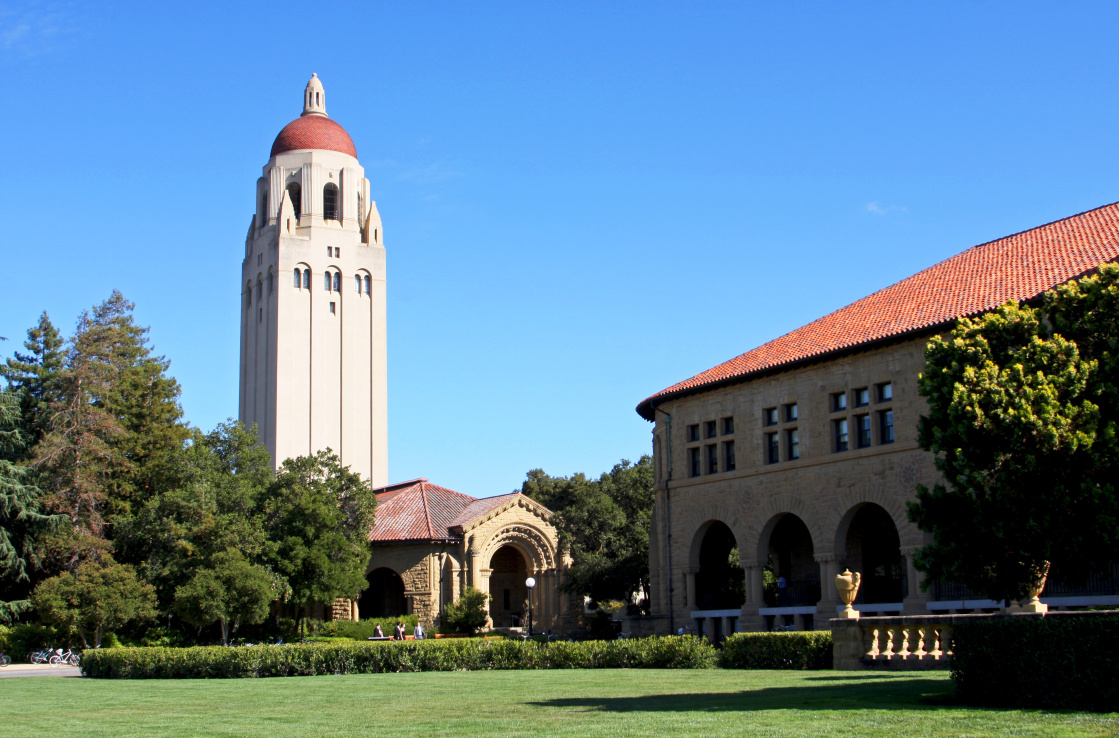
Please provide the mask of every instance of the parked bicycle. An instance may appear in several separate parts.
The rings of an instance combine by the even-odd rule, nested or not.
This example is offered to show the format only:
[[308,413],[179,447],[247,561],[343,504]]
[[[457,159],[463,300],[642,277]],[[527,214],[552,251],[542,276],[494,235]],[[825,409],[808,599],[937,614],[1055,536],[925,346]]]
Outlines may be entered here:
[[5,667],[11,664],[11,658],[2,652],[0,652],[0,667]]
[[48,646],[29,653],[29,661],[33,664],[44,664],[48,663],[51,656],[54,652],[53,648]]
[[78,666],[80,662],[80,654],[70,649],[56,649],[50,657],[48,662],[51,667],[59,667],[65,665]]

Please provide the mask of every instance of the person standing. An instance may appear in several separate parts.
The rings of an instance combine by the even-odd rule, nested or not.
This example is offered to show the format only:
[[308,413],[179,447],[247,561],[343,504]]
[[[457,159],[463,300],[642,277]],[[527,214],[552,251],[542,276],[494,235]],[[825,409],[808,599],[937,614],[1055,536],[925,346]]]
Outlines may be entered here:
[[398,622],[395,628],[394,636],[394,640],[405,641],[405,630],[404,625],[402,621],[398,621]]
[[414,627],[413,636],[415,640],[423,640],[426,638],[426,634],[421,624],[418,621]]

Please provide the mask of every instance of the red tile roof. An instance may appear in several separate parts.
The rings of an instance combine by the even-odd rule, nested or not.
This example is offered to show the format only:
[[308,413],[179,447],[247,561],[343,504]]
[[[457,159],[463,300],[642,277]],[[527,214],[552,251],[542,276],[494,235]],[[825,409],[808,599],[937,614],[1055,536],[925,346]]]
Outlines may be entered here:
[[516,493],[480,499],[429,483],[427,479],[420,478],[375,490],[378,502],[374,526],[370,533],[370,541],[379,543],[413,541],[461,541],[461,527],[520,495]]
[[972,248],[715,367],[669,387],[640,402],[636,411],[647,420],[653,420],[655,406],[664,400],[747,379],[753,375],[837,352],[842,352],[885,339],[945,326],[958,318],[983,313],[1011,300],[1020,301],[1034,298],[1053,287],[1087,273],[1102,263],[1119,259],[1119,203],[1114,203]]
[[316,115],[304,115],[292,121],[283,128],[276,138],[272,146],[270,156],[289,151],[308,149],[328,150],[340,152],[357,158],[356,150],[350,136],[339,124],[327,117]]

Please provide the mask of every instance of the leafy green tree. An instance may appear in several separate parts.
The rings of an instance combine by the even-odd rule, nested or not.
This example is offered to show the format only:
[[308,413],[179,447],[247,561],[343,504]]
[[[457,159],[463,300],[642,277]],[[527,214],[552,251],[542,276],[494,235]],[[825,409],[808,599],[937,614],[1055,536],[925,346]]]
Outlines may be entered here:
[[28,330],[24,345],[28,353],[15,352],[0,369],[10,388],[18,397],[22,423],[23,438],[20,461],[29,460],[35,446],[50,429],[50,406],[60,398],[59,382],[64,360],[63,339],[44,311],[36,326]]
[[16,394],[8,392],[0,392],[0,622],[10,622],[32,607],[28,596],[31,582],[30,567],[36,534],[47,531],[65,521],[65,516],[51,516],[43,513],[40,504],[40,492],[29,480],[28,469],[2,458],[6,456],[18,456],[18,449],[24,444],[16,428],[19,411]]
[[[949,337],[930,341],[918,389],[928,402],[929,412],[919,423],[919,445],[933,452],[946,484],[917,488],[917,500],[909,505],[910,520],[933,535],[933,543],[918,552],[915,564],[927,574],[926,584],[938,578],[959,582],[996,600],[1021,600],[1057,563],[1065,572],[1082,571],[1113,558],[1119,532],[1115,450],[1116,406],[1114,402],[1116,315],[1119,310],[1119,268],[1108,266],[1095,275],[1045,295],[1045,309],[1010,303],[978,318],[960,320]],[[1078,336],[1083,346],[1058,331]]]
[[573,563],[566,573],[562,588],[567,592],[586,596],[596,601],[613,599],[631,601],[635,592],[648,590],[648,541],[653,503],[652,457],[643,456],[636,465],[624,460],[596,480],[589,480],[582,473],[567,477],[551,477],[538,469],[530,471],[520,491],[553,511],[561,547],[571,553]]
[[99,648],[104,635],[131,622],[148,620],[156,616],[154,588],[139,579],[131,566],[116,563],[106,554],[101,562],[87,561],[79,565],[72,573],[67,571],[39,583],[31,594],[32,604],[44,622],[65,630],[77,630],[86,648]]
[[302,628],[305,609],[318,603],[328,603],[339,597],[355,597],[366,587],[365,572],[371,553],[368,537],[374,521],[376,498],[369,484],[341,464],[337,456],[328,449],[314,455],[285,460],[265,495],[264,508],[267,534],[275,546],[272,568],[285,577],[291,589],[289,601],[297,610],[296,618]]
[[241,623],[254,624],[262,622],[269,613],[269,605],[275,598],[272,579],[264,568],[250,562],[237,550],[230,549],[215,554],[207,566],[198,569],[187,583],[179,587],[175,593],[175,610],[188,622],[201,628],[216,622],[220,624],[223,645],[228,645],[230,629],[236,630]]
[[491,596],[467,585],[458,601],[444,606],[442,614],[442,624],[440,630],[445,633],[454,634],[462,633],[473,634],[486,625],[487,619],[487,603]]

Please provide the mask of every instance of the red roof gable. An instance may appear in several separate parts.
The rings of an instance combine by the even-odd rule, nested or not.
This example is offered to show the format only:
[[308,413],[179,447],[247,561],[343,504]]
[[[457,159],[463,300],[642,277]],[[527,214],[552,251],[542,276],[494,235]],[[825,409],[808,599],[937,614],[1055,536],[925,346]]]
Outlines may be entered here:
[[1029,300],[1058,285],[1085,274],[1102,263],[1119,259],[1119,202],[974,247],[739,356],[648,397],[636,407],[639,415],[653,421],[655,405],[666,399],[708,390],[774,368],[789,368],[798,362],[909,333],[945,326],[958,318],[983,313],[1012,300]]
[[435,485],[422,478],[376,490],[378,502],[374,526],[370,533],[370,540],[374,542],[417,540],[458,540],[458,536],[451,533],[452,522],[472,503],[479,502],[476,498]]

